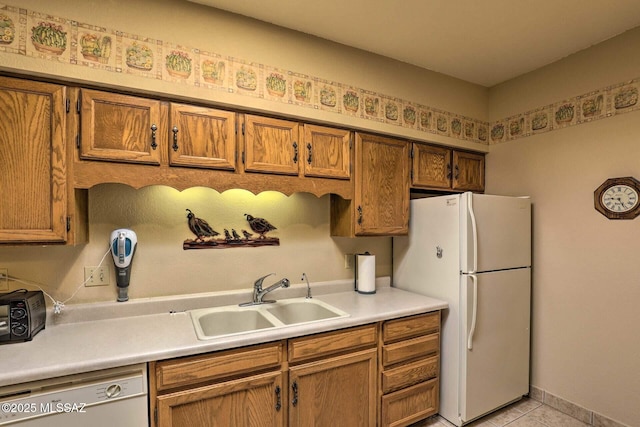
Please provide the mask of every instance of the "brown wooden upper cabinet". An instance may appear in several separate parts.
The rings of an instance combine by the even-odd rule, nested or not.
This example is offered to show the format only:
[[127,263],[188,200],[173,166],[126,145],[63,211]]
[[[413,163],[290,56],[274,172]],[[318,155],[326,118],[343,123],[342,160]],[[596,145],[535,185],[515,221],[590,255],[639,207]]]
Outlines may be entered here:
[[415,188],[445,190],[470,191],[484,192],[484,155],[420,143],[413,143],[412,154],[412,170],[411,187]]
[[170,103],[170,138],[169,161],[171,165],[218,169],[235,170],[237,149],[236,136],[236,113],[227,111],[182,104]]
[[80,157],[84,159],[160,165],[166,163],[167,156],[170,165],[213,169],[236,170],[237,145],[236,130],[236,113],[204,107],[175,103],[167,103],[156,100],[126,95],[82,89],[81,94],[82,103],[81,116],[81,138]]
[[356,133],[355,146],[354,199],[348,201],[332,194],[331,203],[331,234],[335,236],[400,235],[407,234],[409,217],[409,184],[410,180],[409,145],[406,141],[360,133]]
[[117,161],[159,165],[166,156],[166,149],[168,126],[167,105],[161,101],[100,91],[81,89],[81,122],[80,155],[81,159]]
[[0,202],[0,243],[49,242],[65,242],[67,235],[67,195],[65,98],[66,87],[57,85],[0,77],[0,109],[2,116],[0,123]]
[[328,178],[349,179],[351,175],[350,148],[351,144],[351,132],[347,130],[331,128],[321,126],[304,124],[304,156],[303,167],[305,176],[311,176]]
[[300,164],[302,157],[302,151],[300,134],[301,128],[299,123],[290,121],[251,115],[246,114],[244,118],[243,132],[244,136],[244,170],[250,172],[260,172],[293,175],[298,175],[300,170]]

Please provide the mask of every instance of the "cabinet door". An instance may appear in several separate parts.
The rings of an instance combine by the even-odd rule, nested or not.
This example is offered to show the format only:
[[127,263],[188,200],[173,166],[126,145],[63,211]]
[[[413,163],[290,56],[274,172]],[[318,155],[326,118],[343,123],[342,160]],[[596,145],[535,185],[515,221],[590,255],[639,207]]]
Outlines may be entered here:
[[218,110],[208,108],[172,103],[170,107],[171,114],[170,123],[170,164],[175,165],[219,169],[236,170],[236,113],[230,111]]
[[304,125],[304,176],[350,179],[350,144],[351,132],[346,130],[310,125]]
[[413,148],[412,173],[412,187],[423,188],[440,188],[447,189],[451,187],[452,170],[451,161],[451,150],[446,148],[428,145],[424,144],[414,143]]
[[294,175],[299,175],[299,162],[301,158],[300,135],[300,128],[299,123],[282,120],[250,115],[245,115],[244,131],[245,141],[244,154],[245,170],[252,172],[264,172]]
[[356,134],[356,151],[355,202],[355,235],[397,235],[408,234],[409,209],[409,144],[404,141],[362,134]]
[[175,392],[157,397],[157,427],[222,427],[233,426],[280,427],[284,425],[284,411],[283,407],[285,395],[282,386],[282,372],[272,372],[246,378]]
[[484,182],[485,156],[481,154],[457,151],[453,151],[454,174],[453,179],[453,189],[467,191],[476,191],[480,192],[484,191]]
[[156,100],[90,90],[82,90],[81,129],[81,142],[80,157],[84,159],[91,159],[153,164],[160,164],[162,157],[162,150],[166,151],[167,129],[167,118],[166,105]]
[[0,242],[64,242],[66,238],[67,198],[65,128],[65,87],[61,86],[0,77],[0,109],[2,116],[0,123],[0,202]]
[[353,427],[363,426],[374,427],[376,423],[376,348],[290,368],[289,383],[289,427],[311,426],[316,427],[333,427],[337,425]]

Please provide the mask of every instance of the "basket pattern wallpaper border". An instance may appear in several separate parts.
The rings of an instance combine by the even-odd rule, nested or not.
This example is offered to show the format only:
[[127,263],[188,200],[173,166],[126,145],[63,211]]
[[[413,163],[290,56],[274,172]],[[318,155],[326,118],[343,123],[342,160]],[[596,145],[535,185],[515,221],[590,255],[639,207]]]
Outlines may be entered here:
[[50,61],[56,61],[116,73],[132,75],[142,78],[161,80],[173,85],[189,85],[202,90],[227,92],[240,96],[247,96],[350,116],[485,145],[496,144],[592,121],[640,109],[638,98],[640,83],[638,79],[616,84],[490,123],[367,89],[325,79],[200,49],[196,47],[172,43],[12,6],[6,5],[0,7],[0,51]]

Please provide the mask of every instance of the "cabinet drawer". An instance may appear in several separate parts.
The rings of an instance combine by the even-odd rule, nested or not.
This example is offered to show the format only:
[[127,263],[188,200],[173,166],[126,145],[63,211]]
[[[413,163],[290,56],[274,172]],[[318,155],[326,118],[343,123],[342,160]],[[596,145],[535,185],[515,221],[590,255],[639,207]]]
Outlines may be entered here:
[[430,333],[439,331],[440,323],[440,311],[398,319],[388,321],[384,323],[382,333],[384,343],[387,343]]
[[210,355],[203,355],[157,362],[154,367],[158,390],[164,390],[221,378],[237,376],[250,373],[255,373],[264,369],[280,367],[283,361],[283,342],[266,344],[242,349],[224,351]]
[[413,386],[388,395],[382,396],[381,407],[381,425],[384,427],[393,427],[406,426],[437,413],[439,408],[439,382],[437,378]]
[[391,369],[382,372],[382,389],[383,393],[387,393],[393,391],[437,377],[439,372],[439,357],[438,355],[423,359]]
[[438,353],[440,345],[440,337],[439,333],[427,335],[383,346],[382,351],[382,362],[385,367],[391,365],[427,356],[433,354]]
[[314,358],[318,358],[333,354],[337,354],[346,351],[352,351],[359,348],[374,347],[377,343],[377,330],[375,325],[369,325],[341,331],[326,333],[299,338],[289,340],[288,359],[290,363],[295,363]]

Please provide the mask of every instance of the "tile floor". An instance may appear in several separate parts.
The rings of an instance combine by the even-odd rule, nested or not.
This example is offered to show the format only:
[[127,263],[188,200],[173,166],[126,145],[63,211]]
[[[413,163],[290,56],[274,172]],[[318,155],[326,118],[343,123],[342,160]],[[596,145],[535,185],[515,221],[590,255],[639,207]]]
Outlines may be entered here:
[[[535,400],[527,398],[524,399],[467,425],[470,427],[501,427],[505,426],[512,427],[587,427],[589,425],[554,409]],[[454,425],[439,416],[435,416],[412,425],[411,427],[451,427]]]

